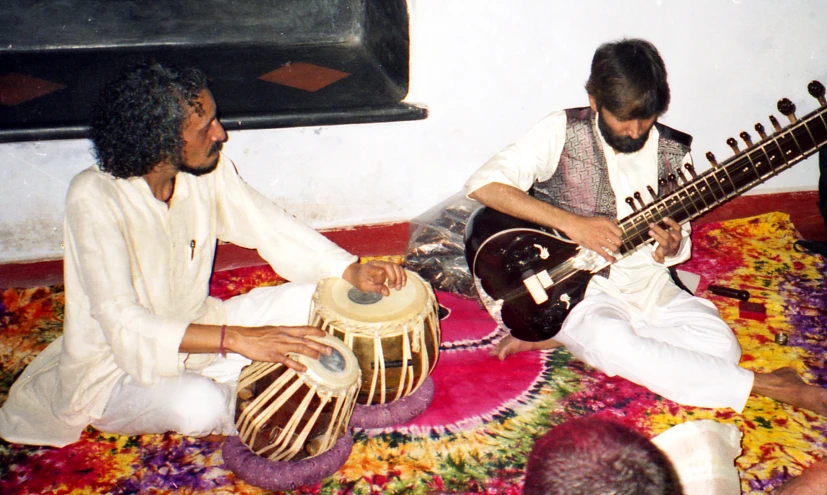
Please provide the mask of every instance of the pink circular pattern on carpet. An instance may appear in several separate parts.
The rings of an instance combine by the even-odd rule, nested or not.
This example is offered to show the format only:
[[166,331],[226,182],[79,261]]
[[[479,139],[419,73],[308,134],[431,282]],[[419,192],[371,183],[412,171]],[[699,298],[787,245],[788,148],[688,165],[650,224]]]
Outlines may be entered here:
[[543,359],[540,351],[527,352],[511,355],[503,362],[488,354],[493,347],[492,338],[499,338],[496,326],[486,311],[480,307],[476,300],[466,299],[450,293],[437,292],[437,301],[451,312],[441,321],[442,335],[442,345],[438,363],[430,377],[434,385],[434,400],[424,412],[410,421],[397,425],[396,429],[442,429],[458,426],[492,416],[529,392],[544,371]]

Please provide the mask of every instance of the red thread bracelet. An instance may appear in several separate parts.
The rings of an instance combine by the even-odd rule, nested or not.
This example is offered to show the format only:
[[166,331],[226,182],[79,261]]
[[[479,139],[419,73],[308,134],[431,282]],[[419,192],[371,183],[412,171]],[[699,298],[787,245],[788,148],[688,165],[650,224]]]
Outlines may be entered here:
[[224,346],[224,340],[226,329],[226,325],[222,325],[221,327],[220,344],[219,349],[219,353],[222,357],[226,357],[226,354]]

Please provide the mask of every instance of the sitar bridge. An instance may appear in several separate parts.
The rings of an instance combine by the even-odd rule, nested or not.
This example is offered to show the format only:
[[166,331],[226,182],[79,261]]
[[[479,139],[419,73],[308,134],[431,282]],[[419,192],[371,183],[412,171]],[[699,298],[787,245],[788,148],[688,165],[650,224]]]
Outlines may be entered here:
[[546,289],[554,284],[554,282],[547,270],[544,270],[523,279],[523,283],[534,301],[538,305],[545,303],[549,298]]

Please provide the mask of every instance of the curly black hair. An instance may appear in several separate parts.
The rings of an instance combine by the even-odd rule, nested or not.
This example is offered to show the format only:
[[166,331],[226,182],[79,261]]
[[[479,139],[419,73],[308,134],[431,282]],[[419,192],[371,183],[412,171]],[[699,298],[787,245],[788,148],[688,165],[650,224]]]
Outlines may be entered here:
[[164,160],[174,160],[178,158],[184,145],[182,131],[191,107],[200,112],[200,106],[196,100],[201,92],[207,88],[207,78],[203,72],[194,68],[180,68],[151,61],[143,61],[132,65],[104,86],[90,114],[90,136],[94,145],[94,152],[100,169],[121,179],[145,175],[156,165]]

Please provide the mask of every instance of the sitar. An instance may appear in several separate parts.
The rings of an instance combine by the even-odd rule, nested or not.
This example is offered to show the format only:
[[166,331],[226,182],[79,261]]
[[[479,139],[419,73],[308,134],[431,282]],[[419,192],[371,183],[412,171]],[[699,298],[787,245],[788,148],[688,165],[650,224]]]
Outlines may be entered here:
[[[561,233],[502,213],[487,207],[481,207],[468,219],[465,235],[465,255],[482,303],[497,322],[519,340],[530,341],[546,340],[556,335],[570,310],[581,301],[591,277],[611,263],[595,252],[577,245]],[[617,259],[627,256],[645,244],[654,242],[648,233],[650,222],[664,226],[663,219],[668,217],[680,223],[691,220],[777,175],[814,153],[827,143],[827,103],[824,84],[813,80],[807,90],[820,103],[820,108],[799,119],[795,115],[795,105],[786,97],[777,103],[777,110],[789,119],[790,124],[782,128],[775,116],[768,117],[775,131],[769,136],[760,122],[754,127],[760,138],[756,143],[745,130],[739,135],[746,145],[743,150],[731,136],[727,141],[734,155],[719,164],[711,152],[705,154],[712,167],[698,174],[690,163],[674,174],[660,180],[658,193],[651,187],[646,187],[653,200],[646,203],[640,193],[624,200],[633,208],[633,213],[618,222],[623,233]]]

